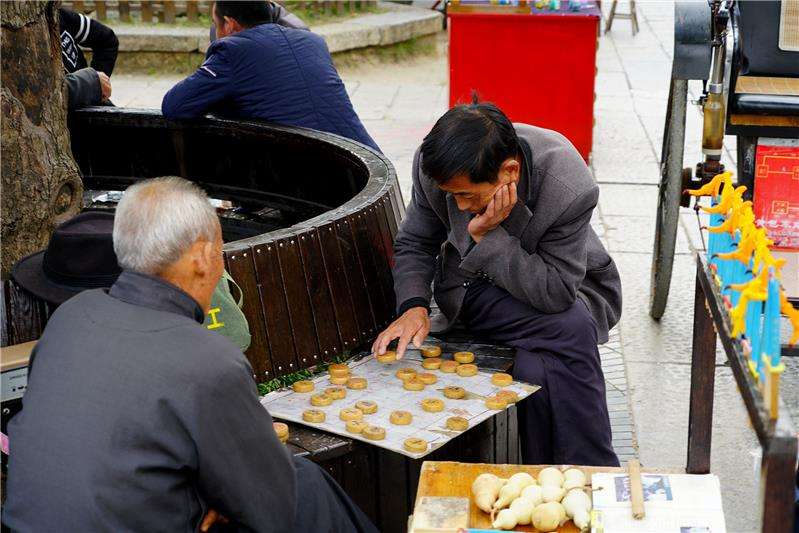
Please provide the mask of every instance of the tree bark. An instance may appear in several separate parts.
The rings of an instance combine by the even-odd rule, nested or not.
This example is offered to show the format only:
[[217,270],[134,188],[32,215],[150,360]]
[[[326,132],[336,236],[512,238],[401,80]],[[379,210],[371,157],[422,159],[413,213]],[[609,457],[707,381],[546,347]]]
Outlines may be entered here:
[[1,277],[7,279],[12,266],[18,259],[44,248],[55,225],[75,214],[81,208],[82,186],[79,170],[72,156],[67,125],[66,96],[58,24],[58,2],[20,1],[5,1],[0,2],[2,72],[0,78],[2,120],[0,124],[2,200],[0,210],[2,248]]

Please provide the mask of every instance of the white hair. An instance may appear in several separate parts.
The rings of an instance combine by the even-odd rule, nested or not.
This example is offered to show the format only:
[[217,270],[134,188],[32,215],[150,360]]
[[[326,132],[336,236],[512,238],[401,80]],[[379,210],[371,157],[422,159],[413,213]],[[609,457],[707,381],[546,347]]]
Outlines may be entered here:
[[211,242],[216,238],[219,222],[215,210],[204,191],[194,183],[178,177],[161,177],[141,181],[129,187],[117,207],[113,231],[113,243],[118,262],[122,268],[153,275],[161,272],[176,261],[197,241],[204,240]]

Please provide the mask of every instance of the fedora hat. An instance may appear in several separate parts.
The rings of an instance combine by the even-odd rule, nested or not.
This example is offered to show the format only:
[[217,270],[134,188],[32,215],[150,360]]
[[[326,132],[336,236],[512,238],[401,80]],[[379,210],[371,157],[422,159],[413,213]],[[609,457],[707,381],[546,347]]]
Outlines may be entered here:
[[56,228],[46,249],[23,258],[14,265],[11,275],[14,281],[30,293],[50,303],[58,305],[84,290],[96,288],[108,288],[114,283],[121,272],[113,246],[112,238],[114,217],[113,213],[97,211],[88,211],[77,215]]

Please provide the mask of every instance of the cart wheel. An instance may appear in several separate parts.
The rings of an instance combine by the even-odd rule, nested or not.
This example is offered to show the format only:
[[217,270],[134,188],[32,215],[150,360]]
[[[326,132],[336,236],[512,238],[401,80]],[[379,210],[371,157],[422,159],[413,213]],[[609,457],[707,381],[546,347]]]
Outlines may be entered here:
[[690,180],[692,169],[682,169],[685,134],[685,118],[687,94],[687,81],[676,79],[671,81],[670,92],[667,110],[661,159],[661,178],[659,189],[653,254],[651,272],[650,299],[650,315],[658,321],[664,314],[670,286],[679,218],[683,179]]
[[659,320],[664,314],[669,294],[674,258],[679,220],[681,187],[683,180],[690,180],[692,175],[692,168],[684,168],[677,180],[665,181],[660,186],[651,276],[650,314],[655,320]]

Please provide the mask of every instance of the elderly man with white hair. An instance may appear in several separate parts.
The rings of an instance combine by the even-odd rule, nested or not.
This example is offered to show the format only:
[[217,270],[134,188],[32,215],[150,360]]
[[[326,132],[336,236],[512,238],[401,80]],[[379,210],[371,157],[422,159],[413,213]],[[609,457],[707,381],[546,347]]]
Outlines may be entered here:
[[123,271],[110,290],[86,290],[62,304],[51,318],[31,358],[29,380],[23,410],[11,421],[8,491],[3,513],[3,524],[18,531],[204,531],[217,515],[225,517],[237,531],[374,531],[372,524],[321,469],[309,461],[292,458],[275,434],[270,416],[259,402],[250,364],[231,342],[201,326],[223,269],[221,228],[215,212],[203,191],[185,179],[170,177],[139,182],[129,188],[118,206],[113,231],[114,249]]

